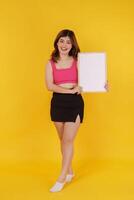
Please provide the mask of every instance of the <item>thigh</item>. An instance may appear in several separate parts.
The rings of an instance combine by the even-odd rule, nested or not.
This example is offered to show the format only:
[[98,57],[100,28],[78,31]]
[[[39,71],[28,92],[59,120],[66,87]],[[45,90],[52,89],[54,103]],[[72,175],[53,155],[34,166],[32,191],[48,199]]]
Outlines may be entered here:
[[74,122],[65,122],[64,126],[63,135],[63,142],[73,142],[79,128],[80,124],[80,118],[79,113],[76,118],[76,121]]
[[62,139],[64,127],[64,122],[54,122],[54,126],[55,126],[60,140],[61,139]]

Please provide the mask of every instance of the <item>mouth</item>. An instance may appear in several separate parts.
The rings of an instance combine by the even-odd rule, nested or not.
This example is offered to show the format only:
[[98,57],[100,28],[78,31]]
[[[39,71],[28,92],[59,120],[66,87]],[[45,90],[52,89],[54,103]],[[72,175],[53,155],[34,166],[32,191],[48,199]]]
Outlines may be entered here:
[[65,48],[61,48],[62,51],[67,51],[69,49]]

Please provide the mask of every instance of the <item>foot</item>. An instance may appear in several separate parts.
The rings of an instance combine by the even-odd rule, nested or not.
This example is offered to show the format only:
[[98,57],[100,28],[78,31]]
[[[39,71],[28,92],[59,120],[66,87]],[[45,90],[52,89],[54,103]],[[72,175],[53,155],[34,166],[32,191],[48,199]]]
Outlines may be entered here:
[[76,175],[74,174],[69,174],[69,172],[66,176],[66,181],[67,183],[72,181],[72,178]]
[[60,176],[57,180],[56,182],[50,190],[50,192],[57,192],[62,190],[66,182],[66,176]]
[[50,190],[50,192],[58,192],[62,190],[66,182],[62,182],[62,183],[57,181],[56,182]]

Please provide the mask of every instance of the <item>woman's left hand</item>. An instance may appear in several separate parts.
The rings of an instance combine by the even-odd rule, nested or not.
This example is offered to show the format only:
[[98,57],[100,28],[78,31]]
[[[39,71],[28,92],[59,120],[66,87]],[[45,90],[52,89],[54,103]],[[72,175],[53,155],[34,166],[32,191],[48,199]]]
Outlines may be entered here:
[[108,79],[104,86],[104,87],[108,92],[109,88]]
[[76,86],[72,89],[73,95],[75,93],[80,94],[82,91],[82,87],[77,85],[78,86]]

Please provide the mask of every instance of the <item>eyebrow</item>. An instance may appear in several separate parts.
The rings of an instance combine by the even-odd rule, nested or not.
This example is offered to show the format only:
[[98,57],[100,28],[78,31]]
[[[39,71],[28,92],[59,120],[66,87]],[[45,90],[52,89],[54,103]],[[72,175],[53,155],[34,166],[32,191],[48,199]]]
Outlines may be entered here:
[[[71,42],[70,38],[69,40],[68,38],[67,41]],[[62,38],[60,38],[60,40],[65,40]]]

